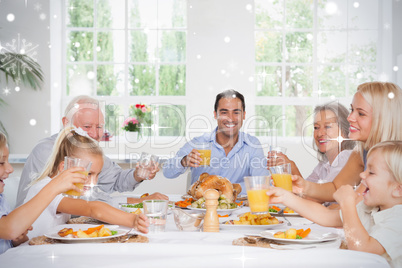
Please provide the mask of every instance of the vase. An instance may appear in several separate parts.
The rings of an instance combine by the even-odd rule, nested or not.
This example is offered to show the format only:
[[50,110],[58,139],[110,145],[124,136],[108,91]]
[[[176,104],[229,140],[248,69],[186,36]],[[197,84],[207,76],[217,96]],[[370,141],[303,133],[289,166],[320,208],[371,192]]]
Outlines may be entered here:
[[126,137],[125,135],[127,141],[132,142],[138,142],[139,138],[139,132],[127,132],[129,131],[125,132]]

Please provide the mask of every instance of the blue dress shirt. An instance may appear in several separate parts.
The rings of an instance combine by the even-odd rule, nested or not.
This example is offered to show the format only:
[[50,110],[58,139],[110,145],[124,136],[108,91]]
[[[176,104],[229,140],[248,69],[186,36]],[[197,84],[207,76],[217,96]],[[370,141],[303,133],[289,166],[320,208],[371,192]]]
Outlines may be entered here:
[[194,183],[202,173],[206,172],[212,175],[219,175],[227,178],[233,183],[239,183],[242,188],[241,194],[246,194],[244,179],[245,176],[266,176],[271,175],[267,169],[267,160],[264,154],[261,144],[257,138],[243,132],[239,132],[239,137],[238,141],[227,156],[223,147],[216,142],[216,134],[217,128],[211,133],[206,133],[203,135],[195,138],[190,142],[185,144],[177,153],[174,157],[166,161],[163,167],[163,173],[166,178],[175,178],[184,173],[188,168],[181,165],[182,158],[190,153],[193,148],[191,144],[203,142],[211,142],[211,159],[210,166],[202,166],[195,168],[191,167],[191,183]]

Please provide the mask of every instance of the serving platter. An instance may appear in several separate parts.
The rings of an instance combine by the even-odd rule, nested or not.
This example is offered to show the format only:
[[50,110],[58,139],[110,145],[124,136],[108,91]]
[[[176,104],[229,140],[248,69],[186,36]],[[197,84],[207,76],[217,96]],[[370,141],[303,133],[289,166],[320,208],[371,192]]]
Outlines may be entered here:
[[[241,207],[236,207],[238,208],[228,209],[217,209],[218,214],[222,216],[225,215],[230,215],[235,211],[241,209]],[[206,212],[206,209],[204,208],[195,208],[191,207],[191,205],[190,205],[186,207],[188,208],[187,209],[198,211],[201,211]]]
[[103,227],[108,228],[112,231],[118,231],[115,235],[104,237],[82,238],[64,237],[60,237],[58,234],[59,231],[65,228],[72,228],[74,232],[80,230],[78,229],[84,230],[95,227],[100,225],[86,224],[66,224],[62,225],[59,225],[52,228],[43,235],[47,237],[53,239],[58,240],[65,243],[98,243],[107,241],[110,239],[118,237],[123,236],[129,233],[131,229],[127,227],[116,225],[106,225]]
[[226,224],[226,221],[219,225],[220,227],[220,229],[233,230],[254,230],[258,231],[275,229],[278,228],[282,228],[286,226],[286,222],[285,224],[283,221],[281,221],[277,224],[263,225],[259,225],[239,224],[238,225],[232,224]]

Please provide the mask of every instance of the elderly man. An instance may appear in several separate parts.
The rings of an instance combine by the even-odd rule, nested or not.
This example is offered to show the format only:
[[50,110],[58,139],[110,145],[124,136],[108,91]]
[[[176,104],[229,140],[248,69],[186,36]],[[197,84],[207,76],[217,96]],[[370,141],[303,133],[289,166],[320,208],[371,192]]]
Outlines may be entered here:
[[[214,110],[214,117],[217,121],[217,128],[211,133],[207,133],[190,141],[183,146],[174,157],[168,160],[163,167],[163,174],[168,178],[175,178],[186,171],[189,166],[191,169],[191,182],[194,183],[202,173],[206,172],[210,174],[219,175],[227,178],[233,183],[239,183],[242,187],[242,193],[246,192],[244,181],[244,176],[258,176],[269,175],[266,165],[266,160],[259,140],[255,137],[240,131],[246,114],[245,107],[244,96],[235,90],[227,90],[217,95]],[[212,145],[210,166],[200,166],[200,153],[194,147],[194,145],[201,142],[206,142]]]
[[[99,102],[95,99],[88,96],[78,96],[73,99],[66,108],[64,117],[61,119],[64,127],[74,126],[82,129],[87,132],[90,137],[98,141],[102,138],[104,131],[104,116],[99,106]],[[28,157],[22,172],[17,195],[17,206],[22,205],[28,191],[27,187],[34,178],[41,172],[45,165],[48,158],[51,154],[53,146],[58,134],[56,134],[40,141],[34,148]],[[124,192],[125,191],[132,191],[144,180],[138,176],[135,169],[124,170],[105,155],[103,168],[99,176],[98,183],[100,189],[106,193],[110,193],[114,191]],[[159,193],[155,193],[146,197],[148,199],[169,199],[164,195]],[[142,200],[134,198],[124,198],[123,202],[134,203]],[[150,174],[149,179],[153,179],[160,168],[157,168]]]

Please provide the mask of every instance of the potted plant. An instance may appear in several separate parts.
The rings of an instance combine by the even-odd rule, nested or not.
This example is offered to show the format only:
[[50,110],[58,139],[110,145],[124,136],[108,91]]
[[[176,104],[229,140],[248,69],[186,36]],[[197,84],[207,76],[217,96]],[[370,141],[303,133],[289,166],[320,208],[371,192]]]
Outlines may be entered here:
[[125,135],[127,140],[131,142],[137,142],[140,130],[141,125],[138,120],[134,117],[129,117],[124,121],[122,129],[125,130]]
[[150,129],[152,122],[151,111],[152,111],[150,106],[143,104],[136,104],[130,106],[130,115],[135,117],[138,121],[140,124],[140,134],[144,136],[149,136],[151,132],[150,133]]

